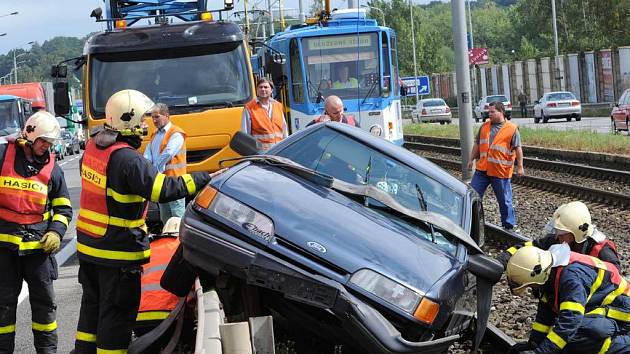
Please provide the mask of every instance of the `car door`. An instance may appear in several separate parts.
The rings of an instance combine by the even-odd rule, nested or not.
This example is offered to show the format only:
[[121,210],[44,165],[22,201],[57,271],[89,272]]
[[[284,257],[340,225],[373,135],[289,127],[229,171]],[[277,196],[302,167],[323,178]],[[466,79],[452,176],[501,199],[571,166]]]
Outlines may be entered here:
[[619,100],[617,105],[613,106],[611,113],[611,119],[612,117],[614,126],[618,128],[623,116],[624,117],[625,116],[627,109],[626,99],[628,95],[628,90],[626,90],[622,95]]

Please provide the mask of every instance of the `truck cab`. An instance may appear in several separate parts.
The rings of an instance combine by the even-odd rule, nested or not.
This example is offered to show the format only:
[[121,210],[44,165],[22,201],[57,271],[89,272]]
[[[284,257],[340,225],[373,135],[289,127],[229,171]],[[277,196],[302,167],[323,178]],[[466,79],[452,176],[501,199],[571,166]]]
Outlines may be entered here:
[[9,95],[0,95],[0,136],[5,136],[17,134],[22,131],[25,121],[32,114],[31,102],[18,96]]

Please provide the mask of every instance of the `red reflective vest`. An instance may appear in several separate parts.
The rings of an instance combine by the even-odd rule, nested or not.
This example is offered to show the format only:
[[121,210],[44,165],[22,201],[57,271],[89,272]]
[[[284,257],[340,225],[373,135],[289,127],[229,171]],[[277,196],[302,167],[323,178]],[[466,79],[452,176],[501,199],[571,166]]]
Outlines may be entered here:
[[[183,176],[186,172],[186,147],[185,142],[179,152],[169,161],[165,167],[164,174],[168,176]],[[171,123],[169,130],[165,134],[160,144],[159,149],[160,153],[165,149],[171,137],[175,133],[181,133],[185,141],[186,134],[181,128]],[[152,141],[156,133],[154,133],[151,139]]]
[[601,242],[597,243],[596,242],[590,251],[588,255],[598,258],[602,250],[605,246],[608,246],[615,254],[618,258],[618,252],[615,243],[607,239],[606,239]]
[[0,219],[11,222],[21,224],[35,224],[49,219],[50,214],[47,210],[48,196],[48,186],[53,168],[55,159],[54,154],[50,154],[49,162],[42,168],[38,174],[30,177],[24,177],[18,174],[14,169],[16,154],[16,143],[8,143],[0,175]]
[[272,117],[269,116],[267,111],[258,101],[254,100],[246,104],[245,108],[249,111],[251,122],[251,135],[260,142],[264,151],[269,150],[272,146],[281,141],[284,137],[284,124],[285,124],[282,112],[283,108],[281,104],[275,100],[271,100],[270,103],[272,106]]
[[512,137],[516,132],[517,126],[509,121],[505,121],[492,142],[490,142],[491,122],[487,121],[480,127],[479,142],[479,150],[480,156],[475,169],[486,172],[488,176],[503,178],[512,178],[515,155],[511,145]]
[[113,189],[107,181],[107,171],[111,156],[117,150],[130,147],[127,143],[117,142],[104,149],[98,149],[91,138],[87,143],[81,166],[82,185],[79,215],[77,219],[77,250],[81,258],[100,264],[120,265],[145,263],[150,258],[150,251],[147,243],[139,242],[129,233],[129,229],[140,229],[142,233],[146,232],[145,220],[147,202],[142,196],[130,194],[123,194]]
[[151,253],[151,258],[149,263],[143,265],[143,274],[141,280],[141,299],[136,321],[143,321],[162,320],[168,317],[169,313],[175,308],[179,300],[177,296],[163,289],[160,285],[160,280],[167,266],[180,243],[178,237],[162,237],[150,243]]
[[[569,264],[576,263],[580,263],[595,269],[596,270],[601,269],[610,273],[610,281],[619,288],[623,287],[620,294],[630,296],[630,286],[627,286],[627,282],[619,272],[619,270],[612,264],[601,260],[592,256],[582,254],[575,252],[571,252],[570,255]],[[561,274],[565,266],[558,267],[554,281],[554,297],[552,305],[552,310],[556,313],[558,313],[559,307],[559,291]]]

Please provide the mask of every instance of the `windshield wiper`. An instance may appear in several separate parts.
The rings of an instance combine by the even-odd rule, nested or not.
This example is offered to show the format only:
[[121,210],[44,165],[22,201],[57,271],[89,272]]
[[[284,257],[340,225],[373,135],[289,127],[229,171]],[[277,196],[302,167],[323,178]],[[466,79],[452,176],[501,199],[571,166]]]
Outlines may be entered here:
[[421,210],[426,211],[428,210],[428,206],[425,198],[420,186],[417,184],[415,184],[416,193],[418,198],[419,204]]
[[361,103],[361,105],[363,105],[368,97],[370,96],[376,86],[378,82],[378,80],[374,80],[369,90],[366,95],[363,99]]

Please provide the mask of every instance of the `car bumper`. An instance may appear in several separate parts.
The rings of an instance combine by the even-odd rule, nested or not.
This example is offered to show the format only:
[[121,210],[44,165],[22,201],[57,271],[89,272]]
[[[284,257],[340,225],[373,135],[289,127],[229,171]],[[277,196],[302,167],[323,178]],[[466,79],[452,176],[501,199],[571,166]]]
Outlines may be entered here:
[[550,117],[561,117],[574,116],[581,115],[581,106],[573,106],[569,107],[558,107],[554,108],[548,107],[544,109],[544,112],[545,116]]
[[340,321],[342,327],[351,337],[354,343],[359,343],[368,353],[443,353],[456,341],[461,337],[457,334],[429,341],[413,342],[405,340],[397,329],[380,313],[368,304],[350,293],[342,284],[331,279],[307,272],[295,265],[266,252],[255,245],[246,242],[202,221],[190,208],[184,216],[180,237],[184,251],[184,258],[193,265],[213,274],[217,274],[221,270],[246,280],[251,284],[280,292],[288,299],[324,309],[334,314]]
[[447,113],[445,114],[425,115],[420,115],[418,119],[422,122],[451,122],[452,120],[452,115],[451,113]]

